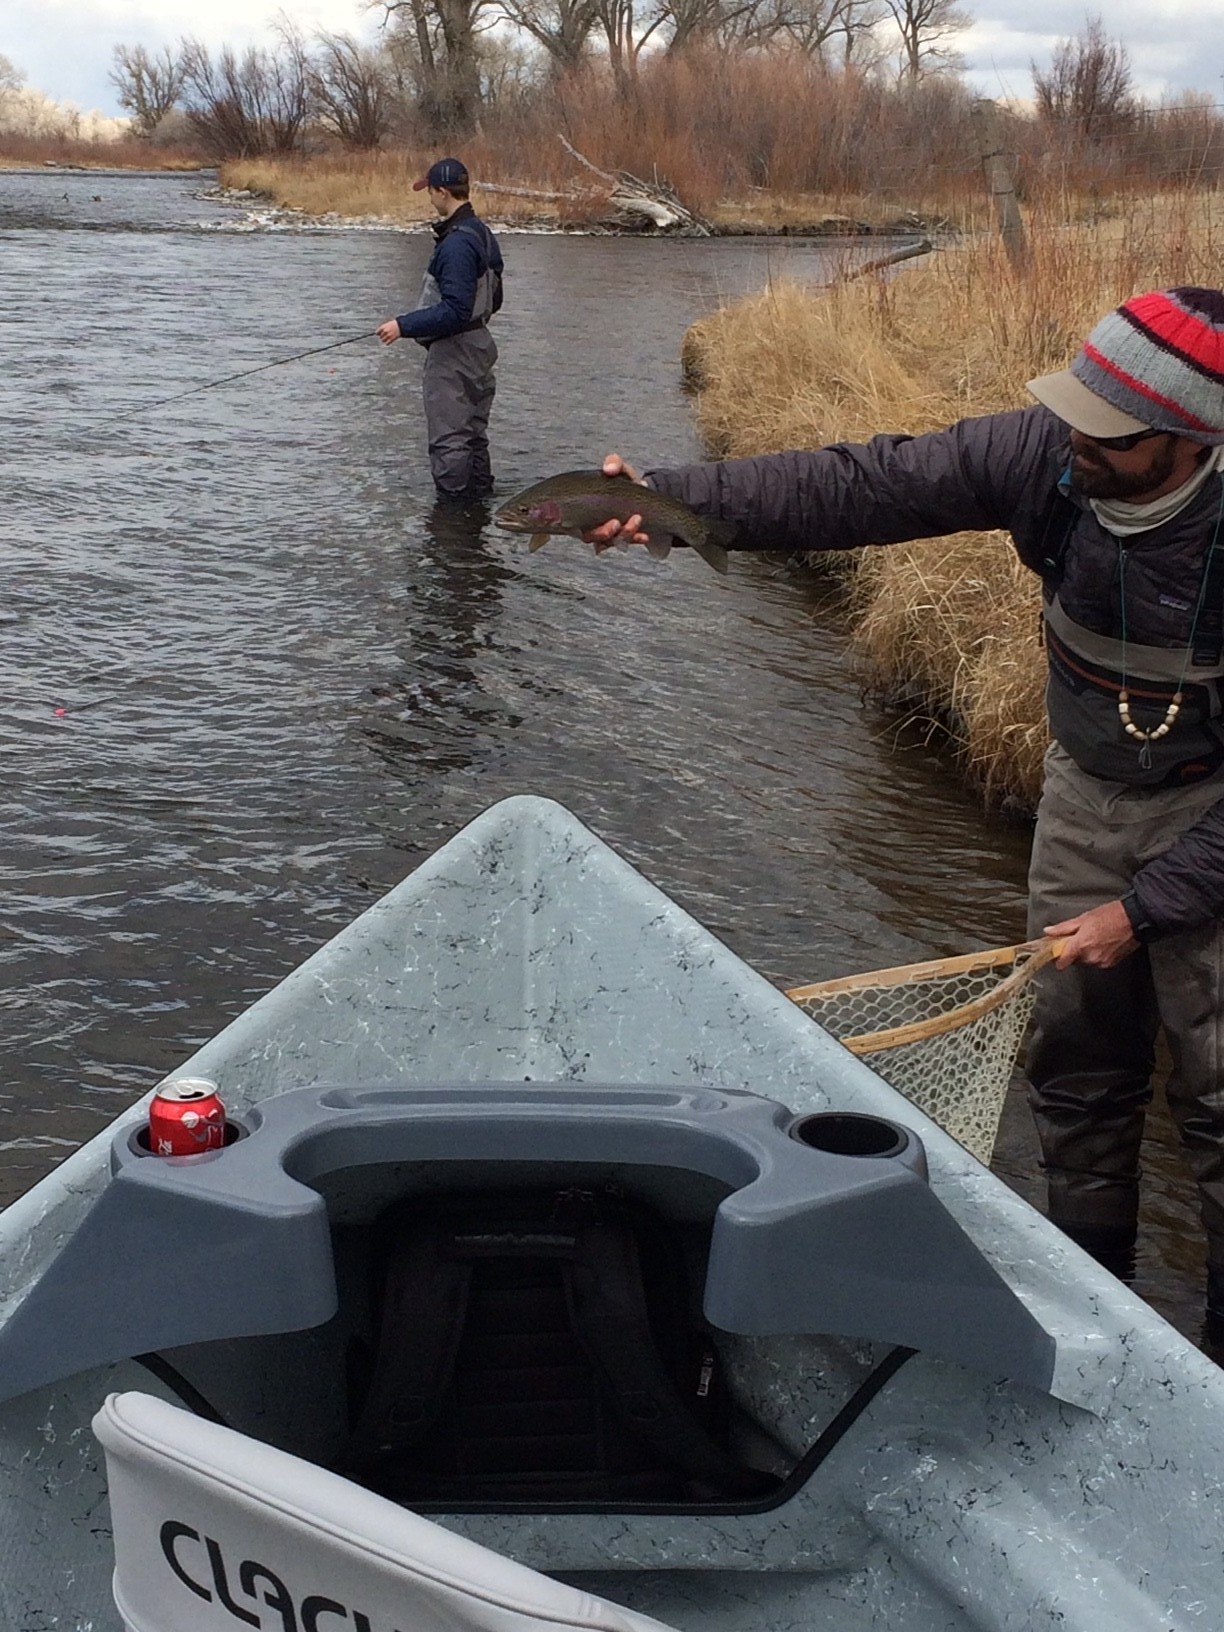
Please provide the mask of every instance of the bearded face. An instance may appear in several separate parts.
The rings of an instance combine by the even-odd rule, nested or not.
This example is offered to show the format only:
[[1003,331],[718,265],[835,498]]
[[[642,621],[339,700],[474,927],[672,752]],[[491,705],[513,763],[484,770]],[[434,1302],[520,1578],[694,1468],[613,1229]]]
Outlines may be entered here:
[[1176,437],[1164,435],[1141,442],[1126,452],[1105,448],[1083,433],[1073,432],[1071,438],[1070,484],[1074,493],[1089,499],[1139,501],[1152,495],[1168,481],[1174,472],[1177,456]]

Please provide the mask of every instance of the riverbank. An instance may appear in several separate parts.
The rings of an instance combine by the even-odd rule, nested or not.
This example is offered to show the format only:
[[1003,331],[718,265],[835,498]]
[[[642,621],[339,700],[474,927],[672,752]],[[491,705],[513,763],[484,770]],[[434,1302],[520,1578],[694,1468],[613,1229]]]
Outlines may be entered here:
[[[344,154],[229,160],[220,166],[219,185],[224,189],[309,218],[403,227],[435,219],[426,194],[411,189],[430,159],[394,150],[360,155]],[[702,215],[717,235],[786,236],[890,236],[942,230],[950,223],[938,204],[910,206],[890,199],[778,193],[758,188],[744,197],[721,199],[703,208]],[[473,202],[479,214],[503,224],[559,230],[607,230],[626,225],[608,205],[608,187],[569,187],[574,177],[529,177],[520,184],[473,184]]]
[[[1142,287],[1218,283],[1223,216],[1215,199],[1179,195],[1135,200],[1093,225],[1030,222],[1031,267],[1017,274],[993,237],[967,241],[919,261],[891,281],[865,279],[821,292],[779,285],[701,320],[687,335],[683,363],[695,392],[698,427],[713,456],[732,457],[866,438],[877,432],[923,432],[965,417],[1025,405],[1027,379],[1065,365],[1101,314]],[[969,776],[989,801],[1026,809],[1036,802],[1046,735],[1038,580],[1020,567],[1005,533],[970,533],[836,558],[835,569],[846,574],[854,619],[854,653],[871,688],[949,734]],[[830,559],[812,554],[807,561],[827,571]]]
[[213,162],[202,150],[157,144],[131,137],[115,139],[93,140],[63,136],[29,136],[11,132],[0,132],[0,172],[23,171],[49,171],[82,172],[111,171],[144,174],[159,172],[175,173],[196,171],[210,167]]

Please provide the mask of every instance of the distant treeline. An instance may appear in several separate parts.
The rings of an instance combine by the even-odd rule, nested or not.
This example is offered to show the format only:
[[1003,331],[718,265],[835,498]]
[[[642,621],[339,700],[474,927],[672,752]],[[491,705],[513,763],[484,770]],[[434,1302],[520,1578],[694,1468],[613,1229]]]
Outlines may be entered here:
[[[954,42],[969,18],[949,0],[399,0],[373,44],[342,33],[307,36],[284,18],[263,47],[211,50],[193,39],[153,52],[140,45],[116,48],[112,77],[137,137],[164,150],[177,146],[210,159],[301,156],[433,151],[460,143],[481,179],[563,187],[575,178],[559,132],[597,164],[667,181],[694,208],[765,191],[952,207],[982,196],[981,136]],[[1033,68],[1032,99],[1023,109],[1002,107],[994,131],[1011,164],[1021,200],[1172,187],[1215,187],[1224,177],[1224,109],[1207,94],[1184,94],[1156,105],[1135,94],[1126,48],[1091,17],[1076,36],[1061,40],[1047,69]]]

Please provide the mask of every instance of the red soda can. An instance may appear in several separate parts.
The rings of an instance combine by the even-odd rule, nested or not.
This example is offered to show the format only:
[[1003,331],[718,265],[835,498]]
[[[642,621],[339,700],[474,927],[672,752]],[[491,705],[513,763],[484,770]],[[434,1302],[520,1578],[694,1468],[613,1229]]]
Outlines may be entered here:
[[208,1079],[183,1077],[168,1079],[159,1084],[150,1105],[148,1137],[149,1149],[157,1156],[185,1156],[223,1147],[225,1139],[226,1114],[215,1084]]

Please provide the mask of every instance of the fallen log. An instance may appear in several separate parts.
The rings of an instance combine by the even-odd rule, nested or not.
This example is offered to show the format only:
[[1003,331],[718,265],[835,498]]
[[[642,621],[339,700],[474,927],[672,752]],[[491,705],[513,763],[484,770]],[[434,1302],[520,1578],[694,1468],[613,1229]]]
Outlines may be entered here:
[[670,186],[657,180],[652,184],[626,171],[608,172],[595,165],[572,145],[563,134],[558,133],[561,143],[574,159],[611,186],[608,202],[620,224],[639,224],[645,220],[656,230],[691,236],[710,236],[711,226],[683,204]]
[[596,190],[591,188],[582,189],[578,188],[557,191],[532,188],[509,184],[488,182],[483,180],[478,183],[480,190],[495,193],[549,202],[570,202],[586,200],[596,194]]
[[690,236],[710,236],[712,228],[682,203],[670,186],[657,180],[648,183],[626,171],[611,172],[602,169],[573,147],[563,134],[558,138],[572,157],[604,185],[598,186],[588,183],[560,189],[543,189],[512,183],[480,182],[481,191],[556,204],[577,204],[587,208],[600,203],[607,209],[606,224],[641,228],[644,224],[651,230]]

